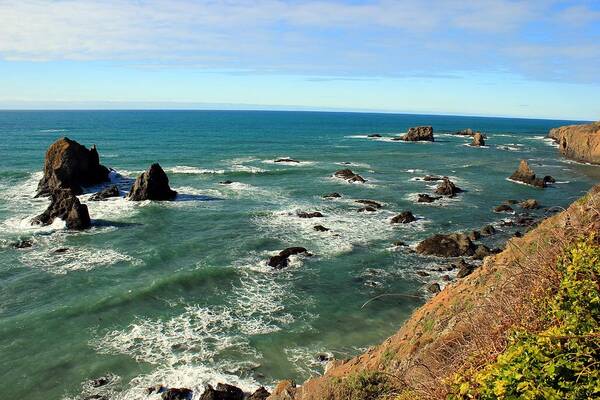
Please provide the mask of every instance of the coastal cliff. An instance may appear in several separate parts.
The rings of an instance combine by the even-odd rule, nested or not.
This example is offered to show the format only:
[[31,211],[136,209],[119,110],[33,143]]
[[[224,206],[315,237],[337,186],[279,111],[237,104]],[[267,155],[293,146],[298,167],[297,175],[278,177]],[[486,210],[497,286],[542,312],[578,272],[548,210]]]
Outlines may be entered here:
[[596,164],[600,164],[600,121],[589,124],[562,126],[558,128],[551,129],[548,136],[553,139],[558,143],[561,154],[568,158],[578,161]]
[[[483,265],[470,275],[448,286],[413,313],[396,334],[386,340],[381,344],[350,360],[331,362],[323,376],[312,378],[297,388],[291,381],[281,381],[269,399],[276,400],[411,399],[473,398],[457,390],[457,375],[468,381],[472,372],[483,370],[509,348],[510,333],[519,330],[538,334],[549,326],[543,317],[545,304],[552,299],[557,298],[564,280],[557,266],[574,244],[592,238],[595,257],[592,261],[592,287],[597,284],[597,273],[599,268],[597,234],[600,230],[600,184],[567,209],[546,219],[521,238],[512,238],[501,253],[485,258]],[[598,338],[597,320],[592,319],[592,337]],[[363,310],[368,313],[370,307],[377,307],[377,302],[372,302]],[[529,360],[526,369],[534,364]],[[597,343],[592,351],[598,352]],[[497,395],[488,398],[505,398]]]

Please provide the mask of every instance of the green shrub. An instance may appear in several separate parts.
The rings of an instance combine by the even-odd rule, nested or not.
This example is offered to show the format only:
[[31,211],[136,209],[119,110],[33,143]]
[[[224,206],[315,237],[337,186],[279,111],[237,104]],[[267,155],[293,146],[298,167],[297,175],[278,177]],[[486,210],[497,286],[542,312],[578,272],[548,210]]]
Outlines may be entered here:
[[364,371],[359,373],[353,374],[343,378],[337,378],[334,383],[336,392],[334,398],[338,399],[367,400],[376,400],[385,398],[393,393],[393,388],[389,381],[389,377],[385,374],[374,371]]
[[558,290],[546,303],[545,328],[542,332],[515,331],[510,335],[506,350],[497,357],[496,361],[477,371],[467,371],[457,376],[453,386],[453,394],[448,397],[454,399],[532,399],[557,400],[600,399],[600,332],[599,328],[600,314],[600,249],[593,237],[575,245],[558,264],[561,280]]

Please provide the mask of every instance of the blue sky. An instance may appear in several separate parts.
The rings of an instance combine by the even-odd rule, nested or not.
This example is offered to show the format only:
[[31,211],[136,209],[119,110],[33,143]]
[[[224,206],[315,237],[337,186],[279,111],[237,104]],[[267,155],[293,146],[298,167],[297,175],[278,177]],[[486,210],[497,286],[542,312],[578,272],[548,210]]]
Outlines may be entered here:
[[504,0],[448,1],[407,0],[335,1],[226,0],[222,1],[162,0],[0,0],[0,108],[251,108],[349,110],[535,117],[600,120],[600,1],[520,1]]

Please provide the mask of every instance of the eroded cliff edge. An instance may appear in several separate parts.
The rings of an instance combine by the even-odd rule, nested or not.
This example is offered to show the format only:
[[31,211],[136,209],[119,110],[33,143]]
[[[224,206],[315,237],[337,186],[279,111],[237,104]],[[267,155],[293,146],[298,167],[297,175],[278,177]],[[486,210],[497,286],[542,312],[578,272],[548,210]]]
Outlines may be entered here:
[[566,157],[578,161],[596,164],[600,164],[600,121],[589,124],[562,126],[562,127],[551,129],[548,136],[553,139],[558,143],[560,153]]
[[531,327],[539,322],[540,296],[552,296],[552,288],[556,286],[557,274],[555,266],[566,249],[582,237],[591,237],[600,233],[600,185],[596,185],[587,195],[575,202],[567,209],[546,219],[522,238],[512,238],[501,253],[486,258],[482,266],[469,276],[448,286],[413,313],[396,334],[377,346],[350,360],[332,362],[324,376],[312,378],[297,388],[289,381],[281,381],[269,399],[282,400],[403,399],[444,399],[452,392],[450,381],[455,373],[484,365],[492,360],[506,348],[508,331],[516,327]]

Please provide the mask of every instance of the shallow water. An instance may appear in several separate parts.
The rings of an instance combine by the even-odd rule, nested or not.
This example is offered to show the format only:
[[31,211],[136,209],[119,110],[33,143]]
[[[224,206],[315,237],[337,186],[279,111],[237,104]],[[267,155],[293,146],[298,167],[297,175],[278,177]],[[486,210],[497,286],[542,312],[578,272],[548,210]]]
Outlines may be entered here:
[[[549,129],[567,121],[403,115],[289,112],[144,111],[80,112],[0,112],[0,358],[0,380],[7,399],[25,391],[30,399],[76,398],[95,393],[110,393],[113,398],[146,398],[143,388],[159,383],[201,389],[205,383],[224,381],[250,389],[288,377],[301,381],[323,370],[315,356],[326,352],[342,358],[351,356],[391,335],[419,304],[426,300],[425,284],[441,279],[438,273],[422,278],[415,271],[446,263],[441,259],[421,257],[391,246],[397,239],[413,244],[434,233],[474,229],[513,216],[493,213],[492,208],[507,199],[535,198],[547,207],[565,207],[599,179],[600,168],[562,160],[545,136]],[[163,166],[179,196],[177,202],[86,201],[95,188],[80,198],[88,204],[95,227],[83,233],[66,232],[60,220],[46,228],[31,227],[27,221],[46,207],[47,199],[33,199],[46,147],[63,135],[89,146],[97,143],[102,163],[118,171],[110,177],[126,191],[134,177],[156,160]],[[433,184],[415,179],[426,174],[449,175],[465,193],[431,204],[414,204],[417,193],[431,193]],[[559,183],[543,191],[506,180],[523,157],[540,175],[553,175]],[[287,246],[305,246],[315,256],[294,259],[288,269],[272,272],[264,261]],[[434,125],[436,143],[390,142],[389,137],[421,124]],[[446,134],[469,126],[488,133],[486,148],[466,147],[470,139]],[[367,178],[367,184],[350,184],[331,177],[335,170],[347,167]],[[388,219],[402,210],[411,210],[420,220],[404,226],[391,226]],[[358,213],[356,199],[373,199],[385,204],[377,213]],[[87,380],[111,374],[111,384],[99,389],[90,388]],[[297,210],[323,212],[323,219],[301,219],[295,216]],[[489,246],[500,245],[513,231],[506,230],[486,240]],[[34,240],[33,248],[16,250],[9,244],[20,238]],[[400,293],[418,297],[385,297],[361,307],[367,300],[384,293]],[[337,190],[343,198],[325,201],[320,195]],[[285,156],[302,161],[298,164],[272,162]],[[332,229],[324,233],[312,229],[317,223]],[[367,139],[376,132],[388,138]],[[52,253],[61,246],[70,249],[64,253]],[[233,180],[233,185],[219,185],[222,180]]]

